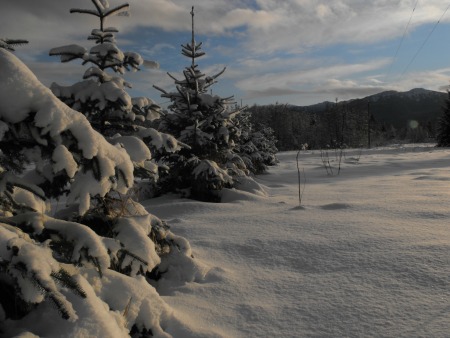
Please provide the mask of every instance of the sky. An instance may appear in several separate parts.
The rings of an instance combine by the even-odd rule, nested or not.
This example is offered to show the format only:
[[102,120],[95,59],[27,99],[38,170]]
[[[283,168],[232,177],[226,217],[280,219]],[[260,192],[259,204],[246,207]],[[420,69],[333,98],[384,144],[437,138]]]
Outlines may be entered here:
[[[444,91],[450,86],[450,2],[444,0],[226,0],[130,0],[129,16],[118,16],[110,19],[106,25],[118,28],[117,41],[121,50],[138,52],[147,60],[159,62],[159,69],[144,68],[137,73],[126,74],[125,79],[133,84],[132,95],[149,97],[163,106],[168,103],[152,85],[168,89],[174,88],[167,71],[180,79],[184,67],[190,66],[190,60],[181,55],[181,45],[191,40],[191,6],[195,7],[196,42],[202,41],[205,56],[197,60],[200,69],[207,75],[213,75],[226,67],[226,71],[212,88],[213,93],[223,97],[233,95],[237,103],[246,105],[280,103],[306,105],[327,101],[344,100],[363,97],[387,90],[405,91],[416,88]],[[60,64],[58,57],[49,57],[48,52],[51,48],[72,44],[79,44],[89,49],[93,45],[87,38],[93,28],[98,28],[98,21],[92,16],[68,12],[72,8],[93,8],[92,0],[3,0],[0,16],[0,37],[28,39],[30,44],[16,48],[16,53],[35,73],[46,86],[54,82],[63,85],[68,85],[80,80],[85,69],[77,62]],[[121,5],[123,1],[109,0],[111,7]]]

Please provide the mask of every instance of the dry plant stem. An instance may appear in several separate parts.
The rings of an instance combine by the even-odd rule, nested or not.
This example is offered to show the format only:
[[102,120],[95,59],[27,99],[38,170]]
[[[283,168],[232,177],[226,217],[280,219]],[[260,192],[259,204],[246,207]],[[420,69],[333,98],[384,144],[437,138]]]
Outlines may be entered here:
[[340,174],[342,159],[344,153],[343,148],[340,149],[338,166],[338,171],[337,175],[339,175]]
[[362,154],[362,149],[360,148],[357,155],[356,160],[359,162],[360,159]]
[[330,162],[328,150],[324,151],[325,150],[321,150],[321,158],[323,165],[326,170],[328,176],[338,176],[340,173],[341,169],[342,157],[344,156],[344,152],[343,148],[340,148],[339,153],[335,148],[335,153],[336,161],[338,161],[338,170],[336,174],[335,173],[333,168]]
[[301,173],[299,165],[299,157],[301,149],[297,153],[296,159],[297,165],[298,178],[298,182],[299,206],[301,206],[302,202],[302,198],[304,191],[306,183],[306,177],[305,172],[303,167],[303,188],[302,186]]
[[334,176],[333,173],[333,169],[331,165],[329,160],[329,156],[328,151],[325,151],[321,150],[321,159],[324,167],[326,171],[328,176]]

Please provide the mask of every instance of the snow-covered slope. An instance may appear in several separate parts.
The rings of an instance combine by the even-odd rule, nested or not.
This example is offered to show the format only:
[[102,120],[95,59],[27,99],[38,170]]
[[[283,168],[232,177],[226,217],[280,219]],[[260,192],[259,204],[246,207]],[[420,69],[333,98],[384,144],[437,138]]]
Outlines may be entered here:
[[147,209],[168,220],[173,231],[186,237],[192,245],[194,256],[212,268],[204,282],[159,289],[165,294],[164,298],[180,315],[198,328],[208,328],[225,337],[447,337],[450,331],[449,311],[450,291],[450,233],[449,228],[450,150],[421,145],[391,147],[360,151],[347,151],[341,174],[335,178],[327,176],[318,151],[301,153],[300,166],[306,170],[306,185],[302,207],[298,208],[297,171],[294,152],[279,153],[281,164],[256,180],[267,187],[268,196],[232,191],[225,192],[227,203],[213,204],[164,197],[146,202]]

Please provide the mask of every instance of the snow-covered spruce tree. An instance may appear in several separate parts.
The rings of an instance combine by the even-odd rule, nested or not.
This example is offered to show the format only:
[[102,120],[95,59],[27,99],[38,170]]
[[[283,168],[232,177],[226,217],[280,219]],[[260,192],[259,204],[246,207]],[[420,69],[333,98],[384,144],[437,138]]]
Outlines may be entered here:
[[[150,276],[159,267],[159,274],[164,279],[175,273],[172,262],[194,266],[189,245],[185,240],[172,234],[159,219],[147,213],[142,206],[129,200],[124,201],[108,214],[100,214],[102,198],[109,194],[125,194],[133,183],[133,165],[127,152],[119,145],[112,145],[91,127],[86,117],[70,108],[55,97],[49,89],[42,85],[30,70],[11,53],[0,47],[0,335],[11,337],[26,332],[48,337],[62,336],[123,337],[132,333],[141,336],[165,336],[162,327],[170,328],[170,324],[176,322],[172,312],[148,283],[145,276]],[[73,206],[59,212],[66,220],[51,217],[47,214],[49,197],[61,197],[65,194]]]
[[225,69],[213,76],[207,76],[200,71],[195,61],[205,54],[201,49],[202,43],[195,42],[194,19],[194,8],[192,8],[192,41],[182,46],[182,54],[192,60],[190,65],[183,70],[183,79],[179,80],[175,76],[169,75],[175,81],[176,91],[170,92],[156,86],[153,86],[162,92],[161,96],[170,99],[169,112],[162,116],[159,130],[173,135],[180,141],[189,146],[174,154],[160,158],[163,162],[168,163],[171,170],[163,182],[169,190],[189,189],[191,197],[201,200],[216,201],[220,200],[218,192],[223,188],[233,186],[235,181],[234,177],[247,174],[245,165],[240,157],[235,153],[236,141],[239,137],[240,131],[236,124],[236,117],[243,109],[231,109],[233,97],[223,98],[219,96],[208,94],[208,91]]
[[251,123],[251,112],[244,110],[237,118],[239,127],[241,131],[238,144],[236,151],[243,160],[247,168],[254,174],[260,174],[265,172],[268,166],[272,166],[279,162],[276,157],[277,148],[275,147],[276,141],[273,130],[269,127],[262,124],[255,125]]
[[116,44],[115,35],[119,30],[114,27],[106,27],[107,18],[127,12],[130,6],[126,3],[110,9],[108,0],[92,0],[95,9],[71,9],[70,12],[91,15],[97,17],[99,21],[99,27],[92,30],[91,35],[87,38],[96,44],[88,50],[80,45],[68,45],[51,49],[49,55],[59,55],[62,63],[78,59],[82,60],[83,65],[88,64],[92,65],[84,73],[83,80],[70,86],[63,86],[53,83],[51,87],[54,94],[64,102],[74,109],[83,113],[88,119],[93,127],[108,139],[113,144],[122,144],[129,153],[135,167],[135,176],[146,179],[152,183],[158,178],[158,165],[152,161],[151,150],[163,153],[171,153],[177,151],[179,146],[175,138],[170,135],[159,133],[154,129],[145,127],[145,121],[159,118],[160,107],[147,97],[131,98],[126,89],[132,86],[121,77],[127,71],[137,71],[144,61],[138,53],[132,52],[123,52]]
[[443,113],[439,121],[439,125],[437,135],[437,146],[440,147],[450,147],[450,90],[448,93],[448,98],[447,98],[445,107],[443,107]]
[[263,162],[266,166],[271,166],[275,165],[279,162],[276,156],[278,150],[276,146],[277,140],[274,135],[274,130],[266,125],[262,124],[254,124],[254,130],[252,134],[252,141],[256,146],[261,155]]

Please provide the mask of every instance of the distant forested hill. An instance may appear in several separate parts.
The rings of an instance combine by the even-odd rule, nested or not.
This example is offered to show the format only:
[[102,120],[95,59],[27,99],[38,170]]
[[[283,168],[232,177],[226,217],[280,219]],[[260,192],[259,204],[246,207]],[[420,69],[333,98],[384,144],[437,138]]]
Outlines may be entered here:
[[430,122],[434,124],[442,113],[442,108],[444,104],[447,94],[442,92],[438,92],[424,89],[414,89],[407,92],[396,92],[392,91],[384,92],[361,99],[355,100],[348,104],[360,110],[367,109],[367,102],[370,101],[370,111],[374,116],[375,120],[384,123],[393,125],[396,129],[406,127],[410,120],[414,120],[422,124]]
[[279,142],[277,147],[281,150],[297,149],[306,143],[313,148],[344,145],[353,147],[367,146],[369,142],[369,123],[372,145],[383,144],[395,141],[403,141],[420,142],[433,140],[438,120],[447,97],[446,93],[418,88],[405,92],[388,91],[373,95],[364,98],[338,102],[339,103],[325,102],[308,106],[296,106],[284,104],[251,107],[254,122],[260,121],[272,127]]

